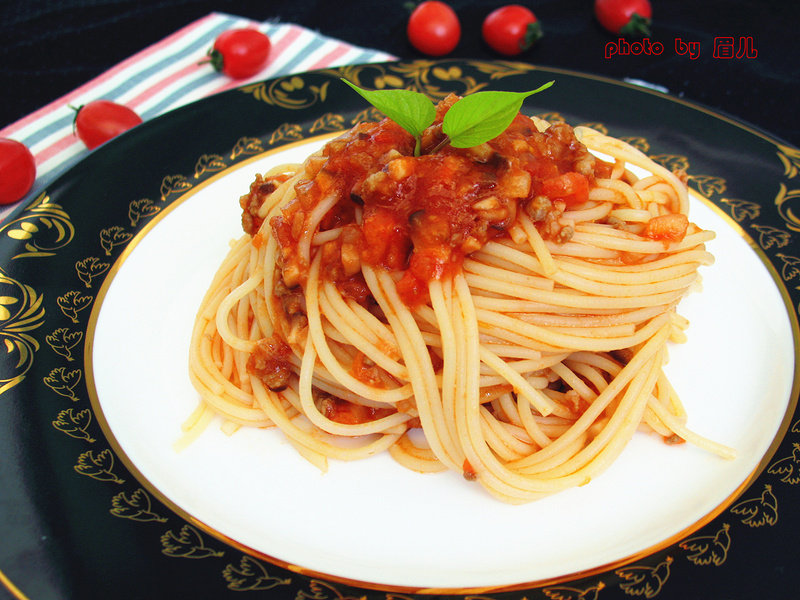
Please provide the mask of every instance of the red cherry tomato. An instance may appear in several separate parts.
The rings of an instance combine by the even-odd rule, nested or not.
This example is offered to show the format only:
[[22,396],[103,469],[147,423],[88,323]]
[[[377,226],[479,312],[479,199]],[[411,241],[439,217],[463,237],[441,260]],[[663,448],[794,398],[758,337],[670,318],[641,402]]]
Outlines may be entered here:
[[35,160],[29,149],[22,143],[12,139],[0,138],[0,205],[12,204],[22,199],[32,187],[36,174]]
[[436,0],[426,0],[418,5],[411,14],[407,26],[407,35],[410,42],[418,51],[431,56],[442,56],[452,52],[460,40],[461,28],[459,20],[453,9],[443,2]]
[[651,23],[652,13],[651,5],[649,0],[595,0],[594,9],[596,17],[601,25],[611,33],[626,35],[650,35],[649,27]]
[[251,77],[261,71],[267,63],[271,48],[271,43],[269,37],[256,29],[248,28],[226,30],[216,38],[213,48],[208,53],[212,65],[216,70],[225,74],[234,79],[241,79]]
[[541,26],[533,12],[521,5],[506,5],[495,10],[488,15],[482,24],[482,35],[485,42],[496,52],[509,56],[519,54],[532,46],[542,35]]
[[141,123],[143,119],[135,112],[126,106],[106,100],[96,100],[77,108],[74,126],[78,136],[90,150],[98,146]]

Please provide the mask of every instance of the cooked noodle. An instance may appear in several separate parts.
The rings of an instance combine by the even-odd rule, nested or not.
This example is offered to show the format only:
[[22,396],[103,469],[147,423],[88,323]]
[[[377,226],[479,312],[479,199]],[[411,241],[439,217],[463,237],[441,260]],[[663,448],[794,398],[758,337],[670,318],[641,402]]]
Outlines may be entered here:
[[[284,165],[258,177],[243,200],[245,235],[231,246],[199,309],[191,343],[190,374],[204,406],[187,429],[205,427],[209,411],[238,426],[277,426],[304,457],[325,470],[329,458],[352,461],[387,450],[398,463],[420,472],[454,469],[506,502],[520,503],[588,482],[616,459],[636,430],[651,431],[673,444],[686,440],[728,458],[734,452],[687,430],[685,411],[663,372],[669,340],[682,341],[687,323],[675,313],[678,301],[699,284],[698,267],[714,262],[704,245],[713,235],[688,221],[688,192],[682,179],[628,145],[590,129],[548,124],[519,115],[504,136],[478,148],[410,157],[413,140],[390,121],[359,125],[299,165]],[[477,170],[469,188],[441,172],[451,168]],[[423,137],[423,149],[434,147],[443,136],[435,123]],[[453,99],[440,103],[437,124]],[[632,167],[653,175],[638,179]]]

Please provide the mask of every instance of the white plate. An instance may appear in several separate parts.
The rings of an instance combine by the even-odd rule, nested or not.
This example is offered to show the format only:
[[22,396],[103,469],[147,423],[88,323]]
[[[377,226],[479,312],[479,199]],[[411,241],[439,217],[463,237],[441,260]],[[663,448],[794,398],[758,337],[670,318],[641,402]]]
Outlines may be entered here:
[[132,243],[115,266],[120,270],[106,281],[94,332],[90,367],[96,391],[97,410],[109,436],[149,490],[206,529],[264,555],[326,575],[379,585],[421,588],[463,588],[512,585],[549,580],[614,563],[674,541],[725,506],[759,466],[786,413],[794,375],[794,348],[786,306],[769,269],[733,222],[705,202],[693,197],[691,220],[717,232],[717,238],[707,246],[717,258],[715,266],[702,268],[704,292],[687,297],[678,310],[691,321],[688,343],[672,347],[668,374],[686,407],[692,430],[736,449],[739,457],[729,462],[688,445],[667,446],[657,437],[638,433],[611,468],[589,484],[524,506],[506,506],[454,473],[423,475],[401,468],[387,454],[352,463],[333,462],[325,475],[301,458],[278,430],[243,429],[229,438],[214,424],[183,453],[173,450],[182,423],[197,405],[197,396],[187,377],[188,344],[196,309],[232,239],[241,236],[239,201],[257,172],[279,162],[300,161],[321,143],[317,139],[236,167],[192,193]]

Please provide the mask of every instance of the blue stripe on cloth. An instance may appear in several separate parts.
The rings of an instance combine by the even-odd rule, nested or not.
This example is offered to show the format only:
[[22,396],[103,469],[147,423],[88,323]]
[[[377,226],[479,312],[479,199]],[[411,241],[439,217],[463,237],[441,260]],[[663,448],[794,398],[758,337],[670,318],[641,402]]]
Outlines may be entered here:
[[280,68],[275,74],[274,76],[280,76],[289,74],[295,72],[298,64],[305,59],[307,55],[323,45],[328,40],[325,38],[318,35],[299,51],[295,53],[295,57]]
[[277,23],[268,23],[263,31],[268,36],[273,36],[282,26],[281,24]]
[[[371,62],[377,55],[386,53],[380,53],[368,51],[364,51],[351,60],[353,64],[359,64]],[[382,58],[381,62],[391,60],[388,58]]]
[[145,120],[152,118],[159,115],[171,106],[179,101],[188,93],[208,83],[219,79],[220,75],[213,71],[194,79],[186,83],[173,91],[156,104],[147,110],[143,112],[140,116]]

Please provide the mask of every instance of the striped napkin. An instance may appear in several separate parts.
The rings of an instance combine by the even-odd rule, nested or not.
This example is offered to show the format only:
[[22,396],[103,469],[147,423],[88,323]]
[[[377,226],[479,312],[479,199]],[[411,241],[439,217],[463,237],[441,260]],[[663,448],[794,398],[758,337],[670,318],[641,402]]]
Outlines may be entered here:
[[[145,121],[188,103],[254,81],[327,67],[395,60],[394,56],[375,50],[358,47],[293,24],[268,21],[262,23],[223,13],[211,13],[125,60],[82,86],[1,130],[0,137],[11,138],[24,143],[34,155],[37,167],[37,176],[34,186],[22,203],[39,194],[57,176],[79,161],[90,152],[73,132],[74,111],[68,105],[79,106],[100,98],[124,104],[137,112]],[[257,28],[269,36],[272,44],[269,62],[264,70],[250,79],[234,80],[217,72],[207,64],[200,64],[217,36],[225,30],[242,27]],[[4,219],[16,206],[12,205],[0,209],[0,220]]]

